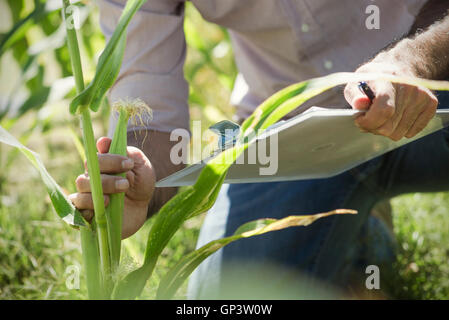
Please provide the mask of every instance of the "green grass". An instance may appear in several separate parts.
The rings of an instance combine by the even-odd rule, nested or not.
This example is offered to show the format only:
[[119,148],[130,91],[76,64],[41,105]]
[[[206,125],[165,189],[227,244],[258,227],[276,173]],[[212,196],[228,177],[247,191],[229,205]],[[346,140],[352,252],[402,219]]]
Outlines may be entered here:
[[[83,296],[79,291],[65,290],[65,275],[66,267],[72,265],[79,265],[81,258],[77,233],[72,231],[53,216],[49,203],[42,203],[42,192],[40,197],[36,194],[19,195],[17,202],[13,207],[5,206],[0,207],[0,299],[58,299],[79,298]],[[35,190],[41,189],[37,185]]]
[[394,274],[387,288],[392,297],[399,299],[447,299],[449,295],[449,265],[448,261],[449,253],[449,193],[437,193],[433,194],[416,194],[404,196],[394,199],[392,203],[393,207],[395,230],[399,247],[398,260],[394,266]]

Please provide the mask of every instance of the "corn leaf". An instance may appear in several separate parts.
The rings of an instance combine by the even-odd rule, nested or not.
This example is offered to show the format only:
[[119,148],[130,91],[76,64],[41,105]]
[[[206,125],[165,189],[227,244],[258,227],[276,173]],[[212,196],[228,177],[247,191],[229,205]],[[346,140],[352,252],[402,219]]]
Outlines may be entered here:
[[0,142],[11,146],[21,151],[35,168],[39,171],[42,181],[45,185],[54,208],[59,217],[69,225],[78,227],[81,226],[88,226],[78,210],[73,205],[70,200],[66,197],[63,191],[47,171],[38,154],[27,148],[0,126]]
[[2,37],[0,41],[0,56],[4,54],[11,47],[25,36],[26,31],[32,27],[37,22],[50,13],[52,11],[47,9],[44,1],[36,1],[36,7],[31,13],[21,20],[17,21],[13,27],[4,35]]
[[81,140],[75,131],[71,128],[69,128],[69,133],[71,137],[77,151],[83,163],[84,163],[87,161],[83,144]]
[[184,191],[179,193],[163,206],[156,217],[149,234],[146,247],[144,263],[142,267],[135,270],[119,281],[113,293],[114,299],[133,299],[139,295],[143,289],[147,279],[151,276],[159,256],[171,238],[186,220],[194,216],[209,210],[215,202],[224,179],[230,164],[222,164],[224,159],[229,159],[229,153],[234,153],[235,158],[245,149],[243,148],[229,149],[222,153],[216,158],[211,161],[218,162],[214,165],[208,165],[203,170],[194,186],[187,187]]
[[118,24],[111,38],[107,44],[99,59],[95,75],[93,81],[70,103],[70,112],[74,115],[77,111],[79,106],[84,106],[89,105],[90,109],[95,112],[98,110],[108,89],[113,85],[119,73],[126,45],[126,29],[133,16],[146,1],[147,0],[129,0],[126,5],[119,20]]
[[436,90],[449,91],[449,81],[439,81],[408,77],[400,77],[392,75],[380,73],[359,73],[343,72],[331,74],[326,76],[305,81],[292,85],[276,93],[261,104],[243,124],[242,129],[245,135],[252,131],[264,130],[279,120],[287,114],[308,100],[334,87],[348,83],[355,82],[375,80],[406,84],[425,87],[432,90]]
[[157,299],[171,299],[178,289],[193,271],[208,257],[212,254],[230,243],[243,238],[247,238],[263,234],[269,232],[280,230],[291,227],[300,226],[307,226],[321,218],[337,214],[356,214],[358,211],[341,209],[330,212],[312,215],[298,216],[290,216],[280,220],[272,219],[260,219],[253,221],[247,223],[238,228],[232,236],[212,241],[200,248],[183,257],[174,267],[170,269],[162,279],[159,285],[157,293]]
[[132,272],[118,283],[114,290],[113,297],[120,299],[135,299],[143,289],[147,279],[151,276],[159,256],[173,235],[186,220],[211,208],[214,203],[231,163],[227,159],[236,160],[241,153],[267,128],[306,101],[333,87],[351,82],[378,80],[422,86],[434,90],[449,90],[449,82],[428,80],[413,78],[402,78],[386,74],[372,73],[361,74],[357,73],[337,73],[322,77],[304,81],[290,86],[280,91],[264,101],[242,125],[240,135],[235,146],[222,152],[206,164],[194,186],[189,187],[174,197],[162,207],[157,215],[149,233],[143,266]]

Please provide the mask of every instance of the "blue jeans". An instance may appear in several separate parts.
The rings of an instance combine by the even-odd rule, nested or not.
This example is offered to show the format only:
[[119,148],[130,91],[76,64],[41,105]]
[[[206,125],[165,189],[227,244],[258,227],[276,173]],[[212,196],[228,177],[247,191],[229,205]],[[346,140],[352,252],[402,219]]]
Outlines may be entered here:
[[[449,130],[446,128],[365,163],[355,168],[331,178],[311,180],[268,183],[224,185],[214,206],[206,217],[201,230],[197,246],[201,246],[212,240],[231,235],[241,225],[252,220],[269,217],[278,219],[291,215],[310,214],[329,211],[339,208],[354,209],[358,211],[357,215],[332,216],[319,220],[307,227],[296,227],[274,232],[251,238],[239,240],[218,251],[203,262],[191,277],[188,292],[188,298],[214,298],[219,296],[229,266],[233,266],[233,275],[241,279],[257,272],[257,268],[269,265],[281,266],[287,270],[294,270],[310,279],[316,279],[335,286],[345,286],[353,268],[364,268],[371,264],[391,263],[394,257],[394,242],[383,223],[369,214],[376,202],[402,194],[416,192],[431,192],[449,190]],[[283,279],[285,272],[270,273],[267,288],[289,280]],[[449,107],[449,95],[443,94],[439,95],[440,107]]]

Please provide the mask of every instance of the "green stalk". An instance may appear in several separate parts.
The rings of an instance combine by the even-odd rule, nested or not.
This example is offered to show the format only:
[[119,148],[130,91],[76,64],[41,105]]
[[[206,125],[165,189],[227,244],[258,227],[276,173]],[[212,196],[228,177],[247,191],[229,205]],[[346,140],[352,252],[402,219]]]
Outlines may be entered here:
[[109,240],[105,210],[103,193],[99,166],[96,147],[89,109],[87,107],[83,106],[81,117],[85,150],[86,154],[88,171],[90,179],[91,190],[94,207],[94,214],[98,239],[98,244],[100,256],[100,262],[103,278],[103,286],[105,291],[108,296],[112,290],[112,284],[111,279],[112,273],[109,246]]
[[100,266],[99,259],[98,245],[96,233],[92,230],[87,228],[81,227],[80,229],[82,252],[83,261],[83,265],[85,269],[87,283],[88,295],[89,299],[102,299],[104,298],[101,285],[102,281],[99,266]]
[[[73,76],[74,74],[76,88],[78,94],[84,90],[84,82],[80,54],[77,38],[76,31],[73,26],[66,24],[67,40],[67,44],[71,61]],[[64,24],[71,17],[67,9],[70,5],[70,0],[63,0]]]
[[[82,234],[82,246],[91,252],[98,246],[102,276],[102,284],[95,283],[106,293],[104,294],[109,297],[112,289],[111,276],[111,267],[108,240],[108,232],[106,224],[104,201],[100,173],[93,130],[91,120],[89,109],[84,105],[81,110],[81,123],[85,150],[94,206],[96,231],[95,237],[89,236]],[[84,82],[76,31],[73,26],[69,26],[66,22],[67,42],[77,91],[79,93],[84,90]],[[98,256],[93,263],[87,258],[94,259],[92,254],[86,254],[86,270],[95,270],[94,263],[98,265]],[[64,13],[65,21],[69,20],[69,13],[67,9],[70,5],[70,0],[62,0]],[[87,273],[88,281],[96,281],[93,271]],[[89,292],[89,297],[96,294],[92,292]],[[94,243],[94,238],[98,238],[98,243]]]
[[[110,194],[110,202],[107,210],[106,215],[111,253],[111,258],[113,271],[116,271],[120,262],[121,240],[122,226],[122,221],[125,193]],[[123,107],[119,111],[119,117],[109,151],[109,153],[125,156],[127,155],[127,125],[129,118],[129,114]],[[126,177],[125,173],[119,174],[117,176]]]

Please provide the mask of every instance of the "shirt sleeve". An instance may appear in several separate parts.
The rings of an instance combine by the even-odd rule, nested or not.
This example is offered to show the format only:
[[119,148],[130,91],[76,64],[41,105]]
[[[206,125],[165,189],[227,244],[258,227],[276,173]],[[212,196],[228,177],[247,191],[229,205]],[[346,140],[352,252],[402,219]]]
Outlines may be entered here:
[[[153,111],[153,120],[143,118],[143,124],[130,124],[128,128],[132,131],[143,128],[166,132],[178,128],[189,129],[188,92],[188,85],[184,78],[183,69],[186,52],[186,46],[183,28],[184,10],[184,3],[179,0],[148,0],[133,18],[128,27],[126,49],[121,69],[118,77],[108,96],[112,103],[119,99],[132,99],[139,98],[146,102]],[[113,32],[126,2],[122,0],[98,0],[100,11],[100,25],[105,36],[108,40]],[[112,114],[110,122],[110,133],[114,127],[117,117]]]

